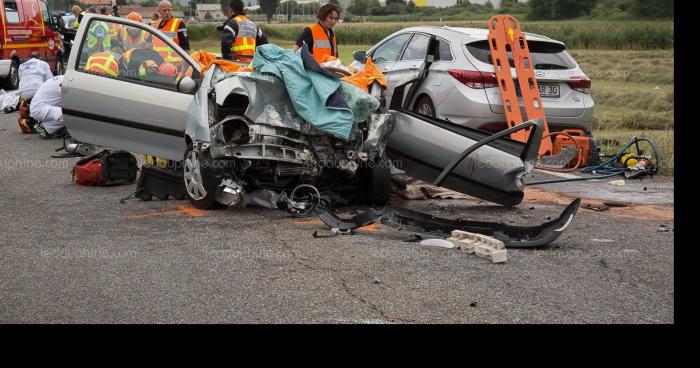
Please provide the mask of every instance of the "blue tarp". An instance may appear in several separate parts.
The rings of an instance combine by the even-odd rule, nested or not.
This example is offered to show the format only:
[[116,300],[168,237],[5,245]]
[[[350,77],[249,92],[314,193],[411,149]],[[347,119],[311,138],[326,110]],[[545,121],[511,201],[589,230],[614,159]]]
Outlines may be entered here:
[[308,58],[302,59],[302,55],[309,55],[305,44],[300,51],[296,53],[273,44],[267,44],[257,47],[253,63],[254,72],[253,77],[257,74],[264,73],[270,73],[283,80],[291,100],[297,113],[306,121],[321,131],[347,141],[351,140],[354,124],[354,116],[345,99],[340,88],[341,82],[338,78],[322,72],[317,64],[309,65]]

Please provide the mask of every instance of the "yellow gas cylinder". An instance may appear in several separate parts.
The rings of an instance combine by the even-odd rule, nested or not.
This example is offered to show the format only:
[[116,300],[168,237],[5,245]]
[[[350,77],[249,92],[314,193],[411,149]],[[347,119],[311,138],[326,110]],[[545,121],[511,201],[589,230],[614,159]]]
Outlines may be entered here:
[[619,161],[623,166],[630,167],[635,166],[638,162],[638,160],[635,155],[631,153],[628,153],[621,156]]

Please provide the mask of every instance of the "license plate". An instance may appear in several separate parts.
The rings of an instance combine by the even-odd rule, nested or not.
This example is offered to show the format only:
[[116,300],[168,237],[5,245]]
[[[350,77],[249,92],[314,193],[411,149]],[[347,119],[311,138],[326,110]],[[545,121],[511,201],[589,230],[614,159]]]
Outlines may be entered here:
[[[540,97],[547,98],[560,98],[560,86],[556,84],[538,84],[539,91]],[[516,90],[518,96],[522,96],[519,84],[516,83]]]

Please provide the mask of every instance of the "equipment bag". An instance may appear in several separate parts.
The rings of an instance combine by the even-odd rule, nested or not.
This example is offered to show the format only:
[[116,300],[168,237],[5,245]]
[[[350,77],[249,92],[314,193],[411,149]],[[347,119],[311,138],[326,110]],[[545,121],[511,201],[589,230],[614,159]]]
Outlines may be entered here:
[[73,180],[76,184],[94,186],[112,186],[130,184],[134,182],[137,176],[138,164],[136,158],[129,152],[117,150],[116,151],[104,150],[98,153],[80,160],[75,165],[72,172],[73,176]]

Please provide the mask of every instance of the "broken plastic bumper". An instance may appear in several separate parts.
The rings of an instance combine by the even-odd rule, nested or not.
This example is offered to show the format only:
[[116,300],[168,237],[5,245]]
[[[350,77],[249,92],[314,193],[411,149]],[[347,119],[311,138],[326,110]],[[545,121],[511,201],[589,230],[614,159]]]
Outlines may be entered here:
[[469,221],[457,219],[448,219],[436,217],[429,214],[400,207],[387,206],[380,210],[370,210],[348,219],[343,219],[328,211],[321,209],[319,217],[334,233],[347,232],[377,222],[397,228],[404,229],[441,236],[448,236],[454,230],[459,230],[491,236],[504,242],[505,246],[509,248],[527,248],[547,245],[558,238],[569,225],[575,216],[582,200],[576,199],[566,207],[557,219],[535,226],[516,226],[492,222]]

